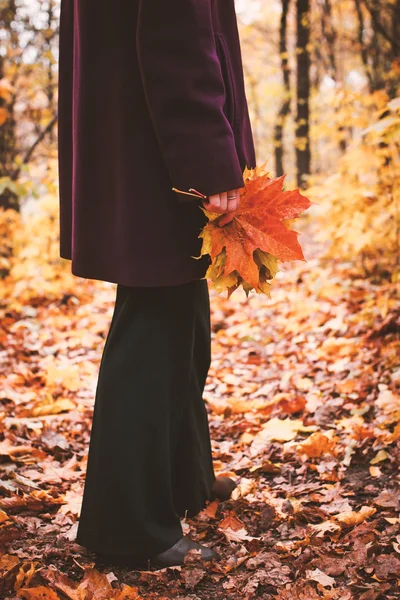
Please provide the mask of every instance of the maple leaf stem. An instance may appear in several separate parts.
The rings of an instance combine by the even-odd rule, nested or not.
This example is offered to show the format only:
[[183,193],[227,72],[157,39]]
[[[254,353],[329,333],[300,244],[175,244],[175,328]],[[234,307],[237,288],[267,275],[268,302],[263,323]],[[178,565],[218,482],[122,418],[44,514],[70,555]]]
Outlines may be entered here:
[[[172,190],[176,192],[181,194],[186,195],[192,196],[198,198],[203,198],[203,199],[207,198],[207,196],[198,191],[193,188],[189,188],[189,192],[183,191],[173,187]],[[191,193],[194,192],[196,193]]]

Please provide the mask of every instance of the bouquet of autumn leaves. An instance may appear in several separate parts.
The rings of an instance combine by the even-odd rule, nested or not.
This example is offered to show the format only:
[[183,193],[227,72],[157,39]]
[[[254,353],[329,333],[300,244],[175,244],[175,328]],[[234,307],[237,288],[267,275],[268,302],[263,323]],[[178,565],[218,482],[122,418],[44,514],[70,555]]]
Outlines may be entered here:
[[297,238],[299,233],[289,228],[289,222],[297,217],[313,203],[308,198],[300,194],[299,190],[283,191],[284,176],[272,179],[263,166],[250,170],[246,169],[243,176],[246,185],[241,191],[240,207],[235,211],[233,220],[223,226],[218,225],[223,214],[210,212],[202,208],[209,220],[199,235],[203,242],[200,257],[209,254],[212,261],[204,278],[210,279],[215,289],[219,292],[227,290],[229,296],[241,285],[247,295],[253,289],[258,293],[270,294],[271,282],[278,271],[278,261],[305,260],[302,250]]

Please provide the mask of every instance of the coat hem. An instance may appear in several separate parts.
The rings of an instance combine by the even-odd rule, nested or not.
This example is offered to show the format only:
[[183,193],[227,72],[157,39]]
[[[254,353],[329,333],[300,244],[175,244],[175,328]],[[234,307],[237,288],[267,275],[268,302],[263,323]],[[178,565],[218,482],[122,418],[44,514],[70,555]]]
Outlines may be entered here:
[[160,278],[156,280],[146,280],[139,278],[127,278],[124,276],[107,275],[107,273],[103,273],[97,272],[92,269],[78,268],[69,256],[60,254],[61,258],[71,261],[71,273],[75,276],[85,279],[100,281],[130,287],[170,287],[182,285],[195,281],[206,279],[205,274],[207,270],[207,266],[205,267],[203,276],[199,275],[188,275],[177,278],[170,278],[164,279]]

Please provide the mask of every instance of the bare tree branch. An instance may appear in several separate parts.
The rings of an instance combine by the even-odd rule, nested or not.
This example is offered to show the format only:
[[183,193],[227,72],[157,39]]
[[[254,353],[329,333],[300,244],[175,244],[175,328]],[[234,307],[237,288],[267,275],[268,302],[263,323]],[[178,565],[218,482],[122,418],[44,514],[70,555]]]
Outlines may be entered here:
[[[22,164],[28,163],[33,153],[37,146],[41,143],[48,133],[50,133],[56,123],[58,119],[58,115],[55,115],[51,121],[48,124],[41,132],[38,137],[25,154],[23,158]],[[20,173],[21,167],[19,167],[12,173],[12,180],[16,180]]]

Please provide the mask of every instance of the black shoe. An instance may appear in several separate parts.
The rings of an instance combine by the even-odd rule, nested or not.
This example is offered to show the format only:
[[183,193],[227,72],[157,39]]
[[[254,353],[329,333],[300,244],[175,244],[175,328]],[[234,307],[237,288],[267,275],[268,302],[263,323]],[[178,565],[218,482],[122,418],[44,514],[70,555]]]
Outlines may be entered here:
[[201,550],[201,559],[204,561],[209,561],[215,558],[219,558],[219,555],[211,549],[193,540],[187,536],[183,536],[176,544],[164,551],[149,559],[150,564],[156,566],[161,567],[178,566],[184,564],[184,558],[191,549]]
[[211,499],[218,499],[222,501],[226,501],[230,498],[232,493],[237,486],[237,485],[230,477],[226,476],[218,476],[215,480],[212,486],[211,495]]

